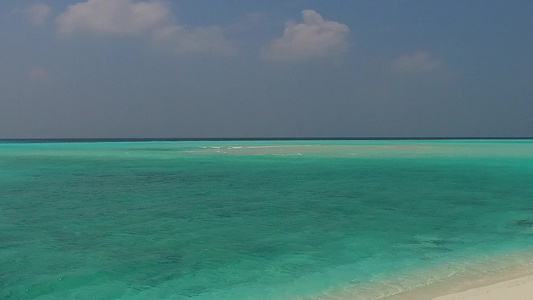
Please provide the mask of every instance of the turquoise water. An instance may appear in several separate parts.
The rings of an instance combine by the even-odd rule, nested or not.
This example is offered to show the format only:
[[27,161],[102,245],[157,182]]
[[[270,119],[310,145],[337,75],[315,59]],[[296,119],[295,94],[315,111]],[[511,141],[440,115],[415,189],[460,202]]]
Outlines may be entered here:
[[[451,272],[469,267],[467,262],[480,257],[495,257],[533,247],[533,140],[443,140],[439,141],[281,141],[58,143],[0,143],[0,299],[260,299],[294,299],[332,295],[342,290],[363,288],[377,282],[393,281],[400,275],[445,265]],[[428,281],[423,275],[409,280],[413,287]],[[426,275],[435,279],[444,274],[426,271]],[[472,272],[484,272],[476,267]]]

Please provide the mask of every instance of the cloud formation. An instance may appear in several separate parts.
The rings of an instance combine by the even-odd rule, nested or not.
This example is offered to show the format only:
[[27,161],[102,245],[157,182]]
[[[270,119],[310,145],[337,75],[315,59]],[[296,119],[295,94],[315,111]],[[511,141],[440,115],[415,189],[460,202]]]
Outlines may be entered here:
[[158,28],[155,32],[155,42],[166,45],[170,50],[180,54],[199,52],[207,52],[228,55],[236,52],[236,47],[224,37],[222,28],[217,26],[205,27],[198,27],[190,29],[183,26],[175,25]]
[[49,16],[51,12],[51,8],[49,6],[42,4],[38,3],[40,4],[35,4],[21,10],[16,10],[16,12],[20,12],[25,15],[30,23],[34,26],[40,26],[44,24]]
[[68,6],[66,11],[58,16],[57,21],[58,30],[61,34],[68,35],[78,32],[89,32],[101,34],[116,35],[134,35],[143,33],[158,26],[167,21],[170,15],[169,9],[163,1],[134,2],[130,0],[88,0],[88,1],[75,4]]
[[168,4],[160,0],[146,1],[122,0],[89,0],[79,3],[68,6],[65,12],[59,15],[56,21],[59,34],[70,36],[76,33],[87,33],[118,36],[131,36],[144,34],[150,37],[159,45],[179,54],[198,52],[205,52],[223,54],[230,54],[236,51],[234,45],[224,37],[222,28],[217,26],[188,28],[175,22]]
[[35,81],[41,82],[48,81],[50,78],[50,76],[48,72],[43,69],[39,67],[34,67],[29,71],[28,76],[30,80]]
[[427,51],[421,50],[409,55],[405,55],[395,59],[392,62],[392,68],[394,71],[401,72],[417,73],[435,71],[441,69],[442,65],[442,61],[439,59],[434,57]]
[[347,25],[337,22],[324,19],[320,14],[313,10],[302,10],[302,23],[297,23],[293,21],[289,21],[285,24],[285,28],[282,37],[274,40],[262,48],[261,56],[265,59],[273,60],[290,61],[300,60],[335,55],[347,51],[348,48],[347,37],[350,31]]

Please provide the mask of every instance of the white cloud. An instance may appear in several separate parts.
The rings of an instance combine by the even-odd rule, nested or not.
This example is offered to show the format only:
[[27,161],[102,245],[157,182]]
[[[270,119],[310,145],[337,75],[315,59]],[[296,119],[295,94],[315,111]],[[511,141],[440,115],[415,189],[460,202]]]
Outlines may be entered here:
[[266,59],[275,60],[300,60],[312,58],[329,56],[345,52],[348,48],[347,37],[350,31],[347,25],[333,21],[326,20],[314,10],[305,10],[301,12],[303,18],[302,23],[297,23],[293,21],[289,21],[285,24],[285,28],[282,37],[274,40],[262,48],[262,57]]
[[33,26],[39,26],[45,23],[51,12],[51,8],[49,6],[42,4],[38,3],[30,6],[24,9],[19,10],[19,9],[13,11],[16,13],[22,13],[28,20]]
[[246,14],[244,18],[238,22],[229,27],[231,28],[230,29],[235,32],[240,32],[240,33],[249,31],[253,29],[262,25],[265,26],[265,21],[267,20],[267,16],[265,13],[259,12],[252,12],[247,14]]
[[29,79],[33,81],[43,82],[44,81],[48,81],[50,78],[50,76],[48,72],[43,69],[39,67],[34,67],[36,68],[31,69],[28,74]]
[[174,20],[167,2],[161,0],[145,1],[123,0],[88,0],[84,2],[68,6],[66,11],[58,16],[57,20],[58,32],[66,36],[76,33],[89,33],[109,35],[128,36],[143,34],[151,36],[156,43],[170,49],[178,54],[197,52],[207,52],[223,54],[229,54],[236,51],[232,43],[224,37],[222,28],[217,26],[188,28],[178,24]]
[[409,55],[405,55],[395,59],[392,62],[392,67],[394,71],[401,72],[406,72],[415,73],[435,71],[442,68],[442,63],[440,59],[434,57],[427,51],[422,50]]
[[208,52],[226,55],[235,53],[236,49],[234,45],[223,36],[223,29],[217,26],[205,27],[198,27],[190,29],[183,26],[175,25],[165,27],[161,27],[155,31],[155,41],[161,44],[164,44],[173,51],[180,54],[184,53],[203,52]]
[[88,1],[67,6],[67,11],[58,16],[57,20],[58,31],[63,34],[68,35],[78,32],[88,32],[113,35],[133,35],[143,33],[168,21],[171,12],[165,2],[159,1],[137,2],[130,0],[88,0]]

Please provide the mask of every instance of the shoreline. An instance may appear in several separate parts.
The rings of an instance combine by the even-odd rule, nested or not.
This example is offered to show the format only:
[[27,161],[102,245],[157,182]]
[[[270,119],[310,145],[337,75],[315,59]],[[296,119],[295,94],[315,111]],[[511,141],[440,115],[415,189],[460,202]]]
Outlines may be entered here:
[[489,273],[468,278],[462,275],[452,276],[446,280],[432,283],[428,285],[383,298],[385,300],[485,300],[499,300],[508,298],[515,300],[529,300],[533,294],[533,266],[529,265],[518,266],[511,269],[497,270],[489,272]]
[[[515,300],[529,300],[533,294],[533,249],[529,247],[515,252],[484,256],[453,263],[445,262],[427,268],[398,273],[390,277],[367,283],[355,283],[340,290],[328,292],[316,297],[301,298],[308,300],[352,300],[356,299],[373,300],[496,300],[504,299],[498,295],[513,295],[509,298]],[[494,294],[496,298],[487,297]]]
[[435,298],[432,300],[456,300],[460,299],[469,300],[496,300],[509,298],[519,300],[526,300],[531,299],[531,295],[533,295],[533,274],[531,275],[501,282],[494,284],[468,290],[463,292],[451,294]]

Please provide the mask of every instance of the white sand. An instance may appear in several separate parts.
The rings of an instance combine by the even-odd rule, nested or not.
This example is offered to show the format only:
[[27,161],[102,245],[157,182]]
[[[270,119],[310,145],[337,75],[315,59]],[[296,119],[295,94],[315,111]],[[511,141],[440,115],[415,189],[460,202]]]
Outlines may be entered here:
[[389,289],[384,290],[379,296],[374,293],[366,294],[360,290],[346,290],[341,293],[332,294],[312,299],[317,300],[346,300],[369,299],[398,300],[533,300],[533,276],[531,267],[527,267],[507,272],[497,273],[492,276],[468,280],[467,278],[456,278],[452,281],[442,281],[422,287],[395,294],[391,294]]
[[511,280],[502,282],[482,287],[472,289],[462,292],[435,298],[432,300],[508,300],[533,300],[533,275]]
[[450,277],[442,281],[438,281],[423,287],[417,288],[383,298],[383,300],[533,300],[533,266],[529,263],[524,263],[521,265],[492,272],[477,274],[459,274]]

